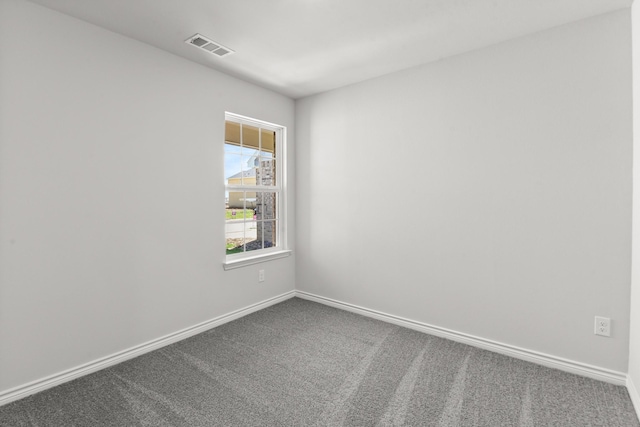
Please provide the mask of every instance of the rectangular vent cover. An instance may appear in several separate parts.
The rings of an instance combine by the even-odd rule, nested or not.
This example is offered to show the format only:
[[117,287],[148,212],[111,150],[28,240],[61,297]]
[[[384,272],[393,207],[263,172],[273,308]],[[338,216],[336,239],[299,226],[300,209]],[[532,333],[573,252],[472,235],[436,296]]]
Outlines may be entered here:
[[192,45],[208,52],[208,53],[212,53],[219,57],[227,56],[235,52],[231,49],[226,47],[205,37],[200,34],[196,34],[185,40],[185,43]]

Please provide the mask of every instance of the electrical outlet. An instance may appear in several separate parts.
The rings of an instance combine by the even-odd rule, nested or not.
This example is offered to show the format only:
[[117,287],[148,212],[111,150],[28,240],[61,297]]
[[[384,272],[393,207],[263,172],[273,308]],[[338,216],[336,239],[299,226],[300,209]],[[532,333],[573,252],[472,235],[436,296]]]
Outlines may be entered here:
[[265,280],[265,270],[261,269],[259,272],[258,278],[259,282],[264,282]]
[[598,335],[605,336],[609,337],[610,335],[611,320],[609,318],[596,316],[595,319],[595,334]]

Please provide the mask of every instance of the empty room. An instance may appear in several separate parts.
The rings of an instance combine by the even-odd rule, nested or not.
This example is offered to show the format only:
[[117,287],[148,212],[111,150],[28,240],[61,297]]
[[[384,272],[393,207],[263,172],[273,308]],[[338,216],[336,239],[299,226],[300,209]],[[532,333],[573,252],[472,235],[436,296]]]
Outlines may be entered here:
[[0,0],[0,426],[640,426],[640,3],[635,0]]

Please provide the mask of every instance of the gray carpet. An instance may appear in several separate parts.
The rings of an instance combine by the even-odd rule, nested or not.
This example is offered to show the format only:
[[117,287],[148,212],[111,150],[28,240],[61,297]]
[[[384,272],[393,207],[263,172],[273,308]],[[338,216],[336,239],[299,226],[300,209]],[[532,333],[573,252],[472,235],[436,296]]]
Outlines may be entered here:
[[561,372],[303,300],[294,298],[167,347],[0,408],[0,426],[408,426],[640,426],[625,388]]

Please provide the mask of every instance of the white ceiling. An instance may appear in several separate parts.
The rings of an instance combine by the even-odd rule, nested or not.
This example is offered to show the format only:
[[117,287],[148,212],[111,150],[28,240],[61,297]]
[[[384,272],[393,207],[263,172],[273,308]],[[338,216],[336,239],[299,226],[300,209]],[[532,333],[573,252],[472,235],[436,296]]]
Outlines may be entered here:
[[[293,98],[297,98],[324,91],[486,46],[530,33],[630,6],[633,0],[30,0],[36,3],[95,24],[223,72],[274,90]],[[197,32],[235,50],[235,54],[220,58],[188,45],[183,41]]]

